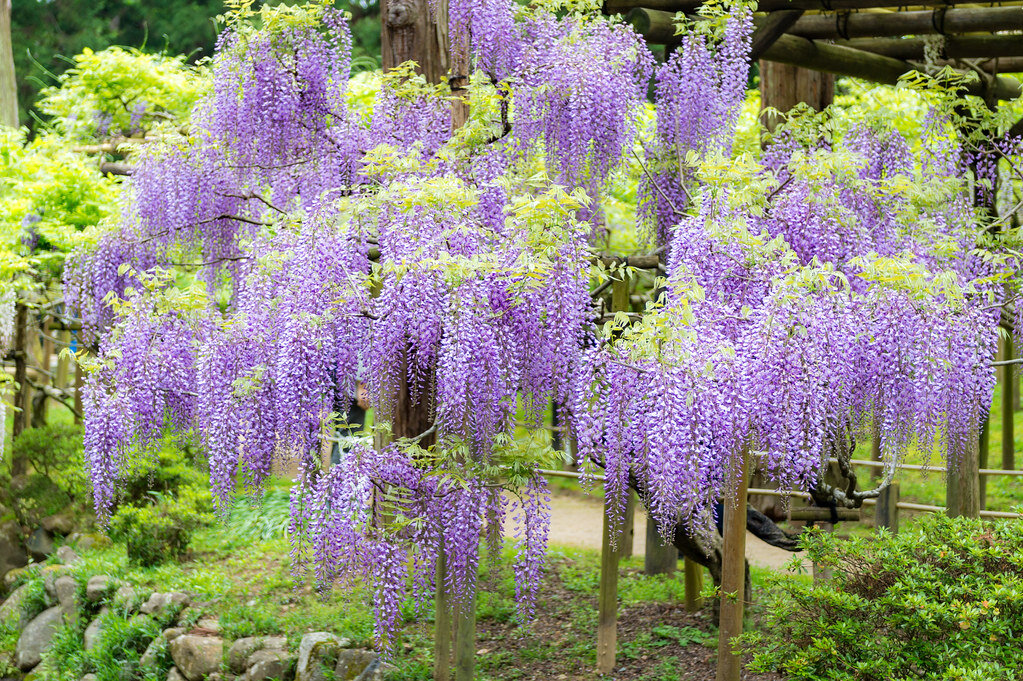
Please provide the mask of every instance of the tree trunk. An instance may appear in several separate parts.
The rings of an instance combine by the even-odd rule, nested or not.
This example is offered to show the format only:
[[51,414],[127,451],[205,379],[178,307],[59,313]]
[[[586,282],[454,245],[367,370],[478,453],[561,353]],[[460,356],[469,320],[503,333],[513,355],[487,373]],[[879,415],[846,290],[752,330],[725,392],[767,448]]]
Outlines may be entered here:
[[11,0],[0,0],[0,125],[17,128],[19,125],[18,114],[17,85],[13,57],[11,26],[11,19],[12,11]]
[[381,0],[380,13],[382,24],[381,43],[383,67],[386,71],[408,61],[415,61],[418,65],[418,72],[424,75],[429,82],[437,83],[442,82],[450,68],[446,46],[447,40],[446,2],[437,3],[437,18],[432,14],[429,0]]
[[[761,109],[771,107],[783,113],[788,111],[800,103],[805,103],[815,110],[821,111],[833,102],[835,75],[764,60],[759,61],[760,70]],[[769,130],[773,131],[781,122],[778,116],[772,116],[763,122]]]

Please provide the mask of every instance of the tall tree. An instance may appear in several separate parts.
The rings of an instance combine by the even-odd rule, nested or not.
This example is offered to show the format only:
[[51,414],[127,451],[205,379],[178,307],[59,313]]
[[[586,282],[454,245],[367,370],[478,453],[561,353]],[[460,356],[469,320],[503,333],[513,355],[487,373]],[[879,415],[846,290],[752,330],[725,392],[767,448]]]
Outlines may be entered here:
[[12,127],[18,127],[18,97],[12,46],[11,16],[12,12],[11,0],[0,0],[0,123]]

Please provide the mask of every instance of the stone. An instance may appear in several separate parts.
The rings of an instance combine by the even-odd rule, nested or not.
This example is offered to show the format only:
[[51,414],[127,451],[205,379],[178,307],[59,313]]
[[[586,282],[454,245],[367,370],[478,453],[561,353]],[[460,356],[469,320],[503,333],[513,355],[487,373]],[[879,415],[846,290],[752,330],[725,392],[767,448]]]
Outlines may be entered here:
[[56,578],[55,583],[55,594],[66,620],[70,623],[76,618],[78,609],[77,584],[74,578],[68,575],[63,575]]
[[45,592],[47,596],[55,601],[56,597],[56,580],[66,573],[66,566],[62,565],[47,565],[42,568],[41,573],[43,580]]
[[114,605],[120,608],[133,609],[137,609],[138,592],[131,586],[126,585],[118,588],[114,595],[113,600]]
[[63,623],[63,616],[60,606],[55,606],[44,611],[32,620],[21,633],[15,649],[15,665],[24,672],[38,665],[42,658],[42,654],[49,648],[55,633]]
[[54,550],[55,546],[51,534],[43,528],[39,527],[31,534],[26,542],[26,548],[30,556],[37,561],[44,561]]
[[58,513],[44,518],[41,523],[42,527],[48,532],[53,533],[57,533],[63,536],[70,534],[74,529],[74,522],[70,515],[62,513]]
[[103,615],[109,610],[104,607],[97,616],[86,628],[83,637],[83,646],[84,650],[90,650],[95,646],[98,641],[102,628],[101,620]]
[[7,575],[11,571],[25,566],[28,561],[28,554],[20,541],[16,524],[12,523],[6,524],[0,530],[0,574]]
[[150,643],[140,658],[139,663],[141,669],[145,670],[152,669],[156,669],[158,665],[158,657],[162,649],[166,649],[167,642],[162,636],[158,636]]
[[210,618],[202,618],[196,623],[196,627],[210,633],[217,634],[221,633],[221,626],[218,619]]
[[56,556],[61,563],[65,565],[71,565],[79,561],[80,559],[77,553],[69,546],[60,546],[56,551]]
[[3,582],[4,590],[7,591],[11,590],[15,583],[24,575],[28,572],[26,568],[22,567],[8,570],[4,575]]
[[175,627],[164,630],[163,635],[164,639],[169,642],[180,636],[184,635],[187,631],[185,628]]
[[[373,651],[357,649],[345,649],[339,651],[338,660],[334,669],[334,678],[338,681],[353,681],[357,679],[361,681],[381,681],[387,671],[381,663],[379,654]],[[368,671],[368,675],[362,675]]]
[[0,606],[0,623],[9,625],[20,631],[39,613],[36,612],[28,612],[23,609],[23,605],[29,592],[29,585],[23,584],[14,591]]
[[188,681],[184,675],[175,667],[173,667],[169,670],[166,681]]
[[223,653],[223,640],[217,637],[194,636],[185,634],[177,637],[170,642],[170,652],[176,667],[188,681],[199,681],[209,674],[220,669]]
[[349,643],[332,634],[325,632],[315,632],[304,635],[299,643],[296,671],[296,681],[325,681],[329,671],[335,667],[340,649]]
[[115,582],[109,575],[95,575],[88,580],[86,587],[86,599],[91,602],[98,602],[104,599]]
[[247,661],[248,669],[242,679],[246,681],[268,681],[272,679],[279,681],[290,681],[294,679],[295,656],[283,650],[263,649],[252,654]]
[[236,640],[229,649],[226,655],[226,659],[229,669],[238,675],[245,671],[249,657],[257,651],[266,649],[282,651],[287,649],[287,638],[282,636],[272,636],[268,637],[259,636],[255,637],[246,637]]
[[141,612],[148,614],[161,614],[165,611],[175,606],[187,606],[190,601],[189,595],[179,592],[170,592],[168,593],[153,593],[145,603],[141,607]]
[[98,677],[95,674],[90,673],[85,675],[79,680],[82,681],[97,681]]
[[237,674],[241,674],[245,671],[248,658],[257,651],[263,648],[264,637],[243,637],[233,642],[226,655],[226,660],[229,670]]
[[222,672],[215,672],[208,676],[206,681],[227,681],[235,677],[230,677],[226,674]]

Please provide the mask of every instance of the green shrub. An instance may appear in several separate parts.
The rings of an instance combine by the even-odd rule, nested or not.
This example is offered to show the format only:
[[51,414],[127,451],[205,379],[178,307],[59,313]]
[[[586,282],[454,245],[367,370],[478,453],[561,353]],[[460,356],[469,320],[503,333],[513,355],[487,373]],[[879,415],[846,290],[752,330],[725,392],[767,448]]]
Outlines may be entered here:
[[990,523],[935,514],[917,522],[912,529],[896,536],[884,531],[868,537],[842,541],[829,534],[809,532],[803,541],[810,560],[834,568],[834,578],[818,585],[781,577],[767,596],[763,631],[743,635],[740,643],[753,660],[750,668],[755,671],[779,670],[793,680],[878,681],[913,679],[980,681],[1022,679],[1023,662],[1023,524],[1013,520]]
[[205,475],[193,465],[191,452],[169,437],[157,442],[153,451],[131,458],[132,462],[120,481],[119,505],[110,522],[110,537],[126,544],[128,560],[134,565],[148,567],[184,556],[194,531],[213,523],[212,498]]
[[72,502],[88,503],[90,488],[85,471],[81,427],[67,424],[57,424],[24,430],[13,442],[12,460],[24,461],[29,472],[12,480],[6,471],[0,475],[0,504],[12,510],[19,523],[26,526],[34,526],[44,517],[61,511]]
[[236,500],[230,514],[230,519],[226,529],[228,534],[236,539],[257,540],[271,540],[285,535],[291,519],[290,506],[290,491],[277,489],[270,489],[258,497],[242,497]]
[[214,519],[211,510],[211,494],[204,488],[187,486],[177,489],[177,495],[154,493],[150,494],[155,503],[147,505],[125,505],[120,507],[112,517],[110,527],[111,536],[116,540],[125,542],[129,562],[135,565],[146,567],[160,564],[168,560],[179,559],[184,555],[193,534],[198,528],[210,525]]

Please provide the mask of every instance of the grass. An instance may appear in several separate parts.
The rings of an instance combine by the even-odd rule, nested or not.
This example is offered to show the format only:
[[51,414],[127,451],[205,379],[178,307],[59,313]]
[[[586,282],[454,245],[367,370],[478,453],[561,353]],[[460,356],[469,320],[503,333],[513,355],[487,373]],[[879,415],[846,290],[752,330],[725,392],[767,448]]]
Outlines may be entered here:
[[[218,617],[225,639],[272,634],[285,634],[294,649],[305,633],[326,630],[364,647],[373,646],[374,628],[370,591],[360,586],[323,593],[293,577],[287,539],[238,539],[222,526],[199,531],[185,561],[147,568],[129,566],[123,545],[87,549],[71,571],[81,585],[95,574],[107,574],[145,589],[192,592],[194,606],[205,616]],[[482,560],[478,604],[478,678],[485,681],[512,681],[516,679],[595,679],[596,597],[599,579],[599,552],[552,546],[536,622],[527,627],[519,626],[509,551],[494,571]],[[678,667],[690,648],[712,654],[716,633],[707,611],[698,616],[684,612],[681,575],[643,575],[641,557],[622,561],[619,583],[621,621],[620,658],[624,672],[615,678],[647,681],[676,679]],[[135,665],[152,632],[126,614],[109,613],[111,646],[85,656],[80,649],[81,633],[96,612],[88,612],[76,629],[63,630],[54,649],[57,663],[76,673],[94,670],[104,679],[116,668]],[[418,613],[409,603],[395,658],[395,680],[422,681],[430,680],[433,658],[433,612],[430,603]],[[14,638],[0,635],[0,659],[13,648]],[[754,580],[759,586],[767,571],[753,570]]]

